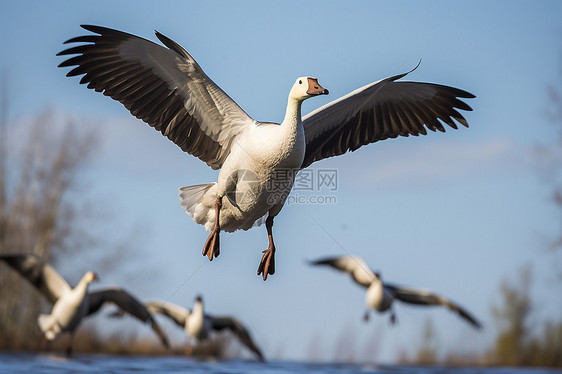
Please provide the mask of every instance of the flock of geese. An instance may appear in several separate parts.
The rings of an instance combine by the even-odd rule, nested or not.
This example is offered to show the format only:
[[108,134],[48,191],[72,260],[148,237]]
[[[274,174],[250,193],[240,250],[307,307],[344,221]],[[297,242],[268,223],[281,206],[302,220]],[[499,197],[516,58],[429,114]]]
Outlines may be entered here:
[[[38,323],[46,341],[52,341],[63,333],[68,333],[70,337],[66,353],[71,356],[74,334],[84,318],[97,312],[105,304],[113,304],[119,309],[109,315],[115,317],[121,317],[128,314],[145,323],[150,323],[152,329],[166,348],[170,348],[168,338],[155,319],[154,315],[161,315],[169,318],[185,331],[186,335],[194,339],[197,343],[210,340],[214,332],[227,330],[234,334],[243,345],[253,352],[260,361],[264,361],[264,356],[252,338],[248,330],[238,319],[228,316],[214,316],[204,313],[202,296],[197,296],[193,308],[189,309],[166,301],[148,301],[143,303],[130,293],[122,288],[114,287],[90,291],[88,286],[99,278],[93,271],[87,271],[75,287],[71,288],[67,281],[50,265],[34,254],[0,254],[0,259],[27,279],[53,305],[50,314],[39,314]],[[380,274],[373,272],[362,259],[356,256],[345,256],[322,259],[310,262],[311,266],[325,265],[350,274],[355,282],[367,288],[366,301],[367,307],[382,313],[392,308],[393,301],[422,305],[439,305],[444,306],[457,313],[474,327],[480,329],[481,325],[468,311],[444,297],[428,291],[401,287],[382,282]],[[394,311],[390,322],[395,323]],[[364,316],[368,320],[369,310]]]
[[[461,98],[474,98],[472,94],[449,86],[399,80],[411,72],[395,75],[366,85],[319,108],[303,117],[300,109],[304,100],[329,93],[314,76],[297,77],[289,93],[285,116],[281,123],[255,121],[208,77],[189,53],[174,41],[156,31],[156,35],[164,46],[131,34],[100,26],[82,25],[90,34],[73,38],[64,43],[80,43],[57,54],[69,57],[59,67],[73,67],[66,76],[82,76],[80,83],[87,83],[87,87],[121,102],[132,114],[160,132],[187,153],[200,159],[213,169],[220,169],[217,182],[180,187],[179,200],[187,214],[210,233],[203,247],[202,254],[212,260],[220,255],[220,231],[249,230],[265,223],[269,245],[263,253],[256,272],[265,280],[275,272],[276,247],[273,238],[273,221],[282,209],[291,190],[297,173],[317,161],[353,151],[366,144],[399,136],[426,135],[428,130],[445,132],[445,125],[457,130],[458,124],[468,127],[468,123],[458,110],[472,110]],[[53,305],[50,314],[40,314],[38,322],[46,340],[52,340],[65,331],[73,335],[83,318],[95,313],[106,303],[114,303],[120,310],[113,315],[128,314],[150,325],[165,347],[170,344],[153,315],[164,315],[184,329],[187,335],[198,340],[210,339],[213,331],[229,330],[262,361],[263,355],[242,323],[231,317],[214,317],[204,313],[202,297],[198,297],[192,309],[160,301],[142,302],[122,288],[112,288],[90,291],[88,286],[98,278],[94,272],[87,272],[73,289],[49,264],[32,254],[1,254],[0,259],[17,271],[36,287]],[[479,322],[460,306],[443,297],[427,291],[400,287],[382,281],[380,274],[373,272],[358,256],[344,256],[312,261],[311,265],[325,265],[350,274],[355,282],[366,288],[366,305],[380,313],[391,309],[394,301],[423,305],[442,305],[457,313],[474,327],[480,328]],[[71,338],[67,352],[73,348]]]
[[166,348],[170,347],[168,338],[153,316],[158,314],[168,317],[184,329],[187,335],[199,341],[209,340],[212,331],[231,330],[243,344],[256,354],[259,359],[263,361],[263,355],[252,339],[244,325],[235,318],[225,316],[217,317],[204,314],[202,298],[198,296],[192,310],[168,302],[158,301],[150,301],[143,303],[130,293],[122,288],[114,287],[92,291],[88,290],[91,283],[98,280],[97,274],[91,271],[87,271],[75,287],[71,288],[65,279],[50,265],[34,254],[0,254],[0,259],[27,279],[53,305],[50,314],[39,314],[38,323],[46,341],[52,341],[63,333],[68,333],[70,337],[66,353],[71,356],[72,350],[73,336],[84,318],[99,311],[104,304],[113,304],[120,309],[110,315],[116,317],[128,314],[145,323],[150,323],[152,329]]

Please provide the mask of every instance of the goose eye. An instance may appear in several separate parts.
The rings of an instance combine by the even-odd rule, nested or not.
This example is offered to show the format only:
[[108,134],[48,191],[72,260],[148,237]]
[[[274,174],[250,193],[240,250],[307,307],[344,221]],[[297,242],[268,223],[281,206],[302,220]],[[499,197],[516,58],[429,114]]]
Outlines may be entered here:
[[299,84],[302,84],[302,80],[299,80]]

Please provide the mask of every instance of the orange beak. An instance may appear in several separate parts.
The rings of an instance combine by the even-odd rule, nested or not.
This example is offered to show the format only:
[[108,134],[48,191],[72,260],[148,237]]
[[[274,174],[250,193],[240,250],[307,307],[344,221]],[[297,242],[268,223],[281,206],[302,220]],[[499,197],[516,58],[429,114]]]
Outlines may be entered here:
[[308,87],[307,94],[310,95],[316,95],[329,94],[329,91],[321,86],[315,78],[308,78]]

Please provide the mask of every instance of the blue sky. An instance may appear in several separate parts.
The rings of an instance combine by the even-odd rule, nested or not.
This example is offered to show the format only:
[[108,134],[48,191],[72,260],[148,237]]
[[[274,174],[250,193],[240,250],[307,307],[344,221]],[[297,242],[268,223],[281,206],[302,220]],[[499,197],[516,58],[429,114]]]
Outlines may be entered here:
[[[334,359],[337,339],[350,330],[359,357],[391,362],[399,352],[413,352],[419,341],[424,322],[431,317],[442,349],[479,352],[491,343],[495,330],[489,306],[497,301],[500,280],[516,278],[519,267],[530,262],[534,265],[536,313],[541,317],[557,317],[561,306],[560,283],[552,282],[552,258],[544,254],[545,244],[558,233],[559,215],[549,199],[550,190],[541,180],[534,146],[551,138],[552,129],[545,116],[547,105],[546,85],[558,82],[562,53],[562,4],[556,1],[432,2],[317,1],[280,3],[212,1],[193,3],[189,2],[103,1],[94,3],[23,1],[0,3],[1,68],[8,76],[10,123],[17,124],[49,107],[62,116],[74,118],[98,129],[102,143],[87,175],[89,196],[108,206],[119,233],[140,231],[141,246],[133,251],[134,282],[116,273],[104,282],[122,283],[143,298],[159,298],[190,306],[196,294],[204,295],[209,313],[236,315],[248,325],[267,357],[287,359]],[[217,174],[132,116],[119,104],[78,84],[79,79],[64,78],[67,71],[56,67],[63,59],[56,56],[66,39],[86,33],[78,25],[93,24],[112,27],[155,40],[154,28],[186,47],[207,73],[250,115],[259,120],[282,121],[287,95],[295,77],[313,74],[331,95],[305,101],[304,114],[365,84],[412,68],[421,57],[422,65],[406,79],[451,85],[472,92],[478,97],[468,102],[475,111],[465,114],[471,128],[414,138],[389,140],[364,147],[353,153],[320,162],[313,167],[338,170],[337,204],[295,204],[284,208],[273,227],[277,248],[277,273],[265,283],[255,274],[262,250],[268,245],[264,227],[223,236],[221,257],[210,263],[199,253],[208,234],[182,211],[176,196],[180,186],[215,181]],[[412,307],[397,308],[399,324],[391,328],[387,316],[378,316],[363,324],[364,292],[339,272],[307,267],[305,260],[348,253],[359,255],[389,281],[431,289],[464,305],[486,324],[483,332],[476,332],[450,312]],[[88,264],[67,264],[69,273],[80,274]]]

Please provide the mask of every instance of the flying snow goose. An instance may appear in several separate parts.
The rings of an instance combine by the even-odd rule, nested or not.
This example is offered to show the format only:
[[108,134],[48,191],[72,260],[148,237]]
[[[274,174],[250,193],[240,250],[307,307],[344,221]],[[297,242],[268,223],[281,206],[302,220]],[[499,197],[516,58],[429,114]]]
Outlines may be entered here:
[[[178,325],[183,328],[187,335],[198,340],[204,340],[209,339],[211,331],[218,332],[227,329],[234,333],[243,344],[257,355],[260,361],[265,361],[260,350],[253,341],[248,331],[241,322],[232,317],[215,317],[204,313],[203,302],[201,296],[197,296],[192,311],[186,308],[169,302],[157,301],[146,302],[145,305],[152,314],[161,314],[171,319]],[[118,312],[119,315],[123,313]]]
[[[350,274],[354,281],[367,289],[365,298],[368,308],[381,312],[391,309],[394,299],[406,303],[421,305],[439,305],[444,306],[455,312],[476,328],[481,328],[480,323],[466,310],[446,298],[426,290],[413,289],[398,286],[383,282],[380,273],[373,272],[362,259],[356,256],[345,256],[341,257],[335,257],[312,261],[311,265],[326,265],[336,269]],[[391,311],[391,322],[395,323],[395,316],[394,311]],[[368,320],[369,314],[369,310],[366,311],[364,319]]]
[[67,351],[70,356],[72,349],[72,341],[75,332],[84,317],[88,316],[98,311],[104,303],[113,303],[123,311],[135,317],[143,322],[150,322],[153,329],[165,346],[169,347],[167,338],[146,307],[132,295],[122,289],[115,287],[92,291],[88,290],[89,284],[99,279],[94,272],[89,271],[85,273],[77,285],[72,289],[68,283],[53,267],[46,263],[38,256],[31,254],[1,254],[0,259],[18,272],[42,293],[53,306],[50,314],[40,314],[38,318],[38,324],[44,335],[45,339],[52,342],[60,333],[67,332],[71,335]]
[[403,136],[426,134],[427,129],[445,131],[445,124],[456,129],[456,122],[468,127],[467,121],[455,108],[470,111],[471,107],[457,98],[474,98],[472,94],[456,88],[429,83],[395,82],[410,72],[392,76],[364,86],[302,117],[301,108],[303,100],[328,93],[314,77],[298,77],[290,90],[285,116],[281,123],[255,121],[247,114],[218,86],[204,72],[190,54],[177,43],[156,31],[156,36],[166,47],[127,33],[99,26],[82,25],[93,34],[72,38],[64,43],[81,43],[62,51],[57,55],[75,55],[62,62],[58,67],[73,67],[66,76],[83,76],[79,82],[120,102],[136,117],[144,121],[167,137],[187,153],[197,157],[214,169],[220,169],[217,182],[181,187],[179,197],[182,206],[195,222],[203,225],[210,233],[202,252],[211,260],[220,254],[220,231],[247,230],[265,221],[269,242],[258,267],[258,275],[263,274],[263,280],[275,272],[275,247],[272,234],[273,221],[282,208],[292,188],[296,173],[316,161],[355,150],[364,145],[381,140]]

